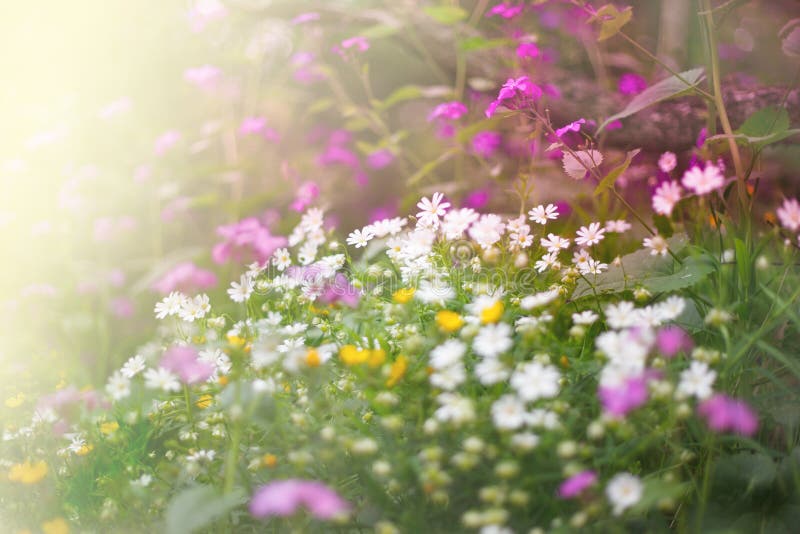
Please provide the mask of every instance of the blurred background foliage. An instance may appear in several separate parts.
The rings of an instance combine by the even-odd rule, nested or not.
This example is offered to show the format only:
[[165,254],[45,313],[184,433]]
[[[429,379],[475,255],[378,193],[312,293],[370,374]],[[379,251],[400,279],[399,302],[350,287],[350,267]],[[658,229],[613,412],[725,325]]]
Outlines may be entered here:
[[[515,131],[515,125],[483,120],[482,111],[501,80],[522,70],[541,82],[586,95],[585,100],[563,100],[580,114],[603,92],[614,93],[619,76],[633,71],[652,83],[665,73],[619,38],[598,44],[585,21],[571,16],[570,7],[560,2],[534,2],[536,11],[517,30],[494,18],[481,17],[490,2],[407,0],[394,1],[230,0],[223,3],[225,15],[200,21],[192,13],[215,2],[88,0],[79,3],[35,0],[0,5],[0,47],[5,81],[0,86],[0,234],[3,262],[0,282],[2,394],[52,387],[67,377],[85,385],[102,383],[108,371],[132,354],[152,329],[153,282],[184,260],[215,272],[224,288],[240,267],[212,264],[210,253],[216,227],[253,214],[279,234],[286,234],[298,216],[288,207],[305,182],[313,182],[343,232],[366,223],[375,212],[390,214],[436,188],[461,203],[474,194],[487,210],[514,212],[519,206],[512,188],[521,175],[535,176],[533,197],[585,204],[591,190],[565,182],[562,171],[540,152],[532,158],[526,132]],[[794,0],[729,1],[719,19],[724,73],[747,72],[733,83],[786,87],[797,83],[795,62],[781,54],[777,29],[799,11]],[[704,50],[692,0],[632,1],[635,17],[626,31],[678,69],[704,64]],[[440,138],[426,116],[437,103],[454,98],[469,101],[470,117],[454,139]],[[530,33],[549,59],[535,64],[521,64],[508,51],[512,31]],[[346,147],[361,161],[355,166],[319,164],[337,129],[350,132]],[[486,158],[469,151],[469,139],[479,130],[502,130],[502,150]],[[772,175],[778,192],[795,187],[788,177],[798,169],[797,149],[774,148],[782,167]],[[356,34],[370,38],[371,49],[360,58],[344,62],[330,47]],[[262,116],[280,139],[248,138],[236,133],[244,118]],[[633,198],[638,184],[646,190],[656,154],[644,155],[651,165],[632,166],[627,178]],[[186,81],[186,71],[212,65],[222,72],[210,89]],[[365,161],[376,150],[389,148],[397,159],[384,168],[371,168]],[[310,83],[298,82],[299,52],[314,52]],[[159,156],[154,144],[168,132],[178,132],[179,140]],[[291,24],[292,18],[312,10],[320,16],[313,24]],[[465,13],[452,23],[446,18],[454,10]]]

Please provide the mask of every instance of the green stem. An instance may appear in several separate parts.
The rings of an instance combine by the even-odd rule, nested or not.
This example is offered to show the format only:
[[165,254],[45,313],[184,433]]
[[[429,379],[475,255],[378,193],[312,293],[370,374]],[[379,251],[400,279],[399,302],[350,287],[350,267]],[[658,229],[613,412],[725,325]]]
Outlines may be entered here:
[[193,413],[191,405],[190,396],[188,385],[184,384],[183,388],[184,392],[184,397],[186,408],[187,415],[189,423],[193,422]]
[[748,202],[746,186],[746,179],[738,146],[733,138],[733,132],[722,97],[719,62],[713,16],[709,0],[701,0],[703,8],[702,21],[707,35],[710,61],[714,103],[724,132],[728,137],[728,142],[737,177],[737,191],[742,210],[747,208]]

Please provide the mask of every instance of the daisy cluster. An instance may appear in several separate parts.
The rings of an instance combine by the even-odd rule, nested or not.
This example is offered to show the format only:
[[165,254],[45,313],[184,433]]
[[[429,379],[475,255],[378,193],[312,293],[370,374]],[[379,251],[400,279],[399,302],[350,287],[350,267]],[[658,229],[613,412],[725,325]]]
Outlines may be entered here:
[[[211,304],[208,295],[172,292],[154,306],[160,334],[109,376],[104,396],[71,390],[45,401],[30,426],[4,436],[7,441],[31,440],[47,426],[62,428],[55,456],[92,458],[95,449],[124,448],[142,427],[158,439],[148,444],[144,462],[128,467],[125,493],[158,512],[165,501],[142,496],[144,486],[154,496],[167,494],[178,479],[225,487],[247,472],[249,487],[258,486],[250,503],[251,520],[292,515],[302,507],[319,520],[348,522],[362,506],[376,510],[376,528],[409,526],[398,507],[381,504],[387,496],[422,500],[435,521],[483,532],[524,532],[567,524],[574,528],[647,509],[652,487],[678,484],[691,451],[679,448],[663,461],[654,460],[648,435],[686,430],[751,436],[758,428],[758,418],[749,406],[716,388],[724,352],[695,343],[683,325],[699,320],[694,303],[682,297],[636,289],[633,300],[579,296],[578,284],[599,282],[608,268],[603,242],[608,234],[628,232],[630,225],[623,220],[591,222],[568,234],[556,204],[542,204],[515,218],[453,206],[440,192],[419,200],[416,217],[382,219],[350,233],[346,249],[327,232],[324,211],[309,208],[281,247],[254,264],[228,289],[228,300]],[[730,317],[724,310],[712,310],[704,320],[711,328],[724,328]],[[641,440],[641,449],[633,456],[614,452],[631,439]],[[370,485],[337,490],[353,475],[370,479]],[[530,513],[532,502],[546,503],[547,517]],[[530,273],[529,284],[516,284],[514,275]],[[456,499],[463,504],[454,510],[446,505]],[[82,406],[80,418],[68,406]],[[62,461],[60,470],[78,469]],[[305,480],[312,471],[320,480]]]

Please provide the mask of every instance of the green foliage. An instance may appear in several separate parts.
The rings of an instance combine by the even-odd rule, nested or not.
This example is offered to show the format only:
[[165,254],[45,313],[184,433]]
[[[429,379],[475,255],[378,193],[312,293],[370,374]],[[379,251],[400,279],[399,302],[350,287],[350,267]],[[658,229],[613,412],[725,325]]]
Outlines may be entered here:
[[611,122],[628,117],[652,105],[665,100],[678,97],[686,94],[704,79],[704,68],[700,67],[680,73],[680,78],[676,76],[671,76],[649,87],[639,94],[635,96],[623,110],[609,117],[601,123],[598,129],[598,134]]
[[210,525],[215,521],[246,501],[246,497],[241,490],[236,490],[232,493],[227,495],[220,494],[218,490],[211,486],[199,485],[184,490],[173,497],[167,508],[165,518],[165,533],[170,534],[190,534]]

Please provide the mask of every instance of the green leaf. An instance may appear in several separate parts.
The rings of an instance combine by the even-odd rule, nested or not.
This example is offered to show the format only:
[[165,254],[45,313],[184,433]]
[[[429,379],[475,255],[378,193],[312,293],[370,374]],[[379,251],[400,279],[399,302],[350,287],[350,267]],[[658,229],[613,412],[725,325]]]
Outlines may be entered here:
[[446,25],[453,25],[466,19],[469,15],[466,10],[457,6],[428,6],[423,9],[424,13],[439,23]]
[[628,152],[624,161],[619,165],[610,171],[599,183],[594,192],[595,196],[612,187],[618,178],[627,170],[631,163],[633,158],[639,153],[641,149],[636,149]]
[[416,85],[405,85],[396,89],[382,101],[378,103],[376,107],[381,110],[386,110],[401,102],[422,97],[423,95],[422,89]]
[[508,45],[512,42],[511,40],[502,38],[490,39],[480,36],[473,36],[465,39],[459,42],[458,45],[459,49],[466,52],[491,49]]
[[621,11],[612,4],[608,4],[597,10],[596,14],[589,19],[589,22],[600,21],[601,25],[599,34],[598,41],[603,41],[615,35],[620,31],[622,27],[630,21],[632,17],[632,7],[628,6]]
[[713,261],[707,256],[691,256],[684,259],[682,264],[678,270],[670,274],[648,277],[642,281],[642,286],[652,292],[669,292],[684,288],[689,287],[699,282],[712,272],[713,272],[715,267]]
[[[579,280],[571,298],[576,299],[593,294],[592,285],[597,293],[617,293],[640,286],[654,293],[675,291],[698,283],[714,270],[715,265],[712,259],[706,255],[690,256],[684,259],[682,264],[676,265],[672,257],[652,256],[648,250],[642,249],[622,257],[622,267],[611,266],[607,271],[599,275],[586,277],[592,284],[583,279]],[[678,254],[686,245],[689,240],[685,234],[677,234],[667,240],[671,251]]]
[[720,458],[715,466],[714,475],[714,485],[718,488],[730,492],[738,497],[743,494],[748,495],[760,490],[768,489],[776,479],[777,469],[775,462],[770,457],[763,453],[741,452]]
[[212,486],[198,485],[185,490],[173,497],[166,510],[166,533],[171,534],[190,534],[218,519],[246,501],[246,497],[243,491],[237,490],[228,495],[222,495]]
[[782,107],[770,106],[757,111],[750,115],[742,125],[736,132],[751,137],[761,137],[766,136],[789,129],[790,124],[788,111]]
[[453,148],[443,153],[437,158],[426,163],[416,172],[409,178],[407,182],[409,186],[413,185],[432,172],[440,165],[452,157],[459,152],[460,148]]
[[402,28],[402,26],[398,24],[377,24],[359,32],[360,35],[368,39],[373,40],[388,37],[393,35],[399,33]]
[[690,90],[703,80],[705,70],[701,67],[679,73],[685,82],[680,79],[676,76],[672,76],[661,81],[651,86],[641,93],[635,96],[627,106],[620,112],[607,118],[600,126],[597,131],[598,134],[610,123],[616,120],[624,118],[636,113],[653,104],[672,98],[679,96]]
[[633,512],[645,512],[656,506],[664,499],[670,499],[677,500],[688,491],[691,486],[689,482],[668,481],[656,478],[644,480],[644,489],[642,498],[633,508]]

